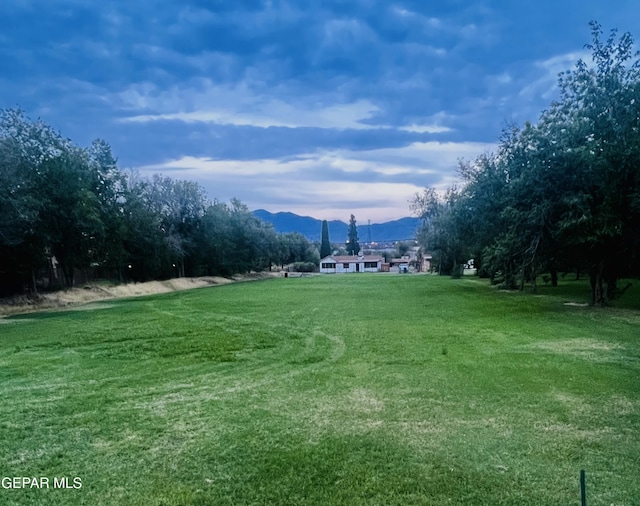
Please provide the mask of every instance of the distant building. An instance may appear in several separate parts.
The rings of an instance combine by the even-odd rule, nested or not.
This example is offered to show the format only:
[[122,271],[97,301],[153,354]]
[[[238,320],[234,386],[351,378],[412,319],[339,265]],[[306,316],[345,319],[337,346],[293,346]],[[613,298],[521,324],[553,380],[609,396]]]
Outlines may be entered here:
[[348,256],[330,255],[320,260],[320,273],[338,273],[361,272],[380,272],[382,268],[383,257],[375,255],[352,255]]
[[409,255],[398,258],[394,258],[389,261],[390,272],[396,272],[405,273],[409,272],[409,266],[411,261]]
[[430,272],[432,268],[432,255],[430,254],[422,254],[420,258],[419,259],[419,270],[422,272]]

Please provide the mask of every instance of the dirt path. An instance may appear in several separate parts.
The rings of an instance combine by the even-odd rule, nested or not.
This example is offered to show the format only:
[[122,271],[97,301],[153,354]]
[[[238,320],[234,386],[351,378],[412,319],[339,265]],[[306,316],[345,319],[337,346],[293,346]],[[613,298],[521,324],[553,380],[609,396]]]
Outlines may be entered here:
[[41,294],[34,296],[17,296],[0,300],[0,317],[16,314],[52,309],[65,308],[91,302],[111,299],[149,295],[209,286],[221,285],[236,282],[263,279],[283,275],[279,273],[263,272],[235,276],[231,278],[217,277],[177,278],[164,281],[155,281],[115,285],[101,284],[88,284],[68,290]]

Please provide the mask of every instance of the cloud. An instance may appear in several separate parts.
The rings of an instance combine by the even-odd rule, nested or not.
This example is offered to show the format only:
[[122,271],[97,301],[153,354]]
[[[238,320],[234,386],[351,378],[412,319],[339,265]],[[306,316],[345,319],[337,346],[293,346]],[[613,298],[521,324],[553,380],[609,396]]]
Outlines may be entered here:
[[[332,153],[316,157],[297,158],[289,161],[275,160],[254,160],[242,163],[232,160],[193,159],[188,157],[159,164],[136,168],[142,174],[163,173],[177,179],[196,179],[201,183],[211,197],[220,200],[238,198],[252,209],[264,208],[276,211],[291,210],[327,219],[341,219],[353,212],[362,215],[366,212],[367,218],[382,221],[409,215],[408,199],[422,188],[414,182],[394,181],[395,171],[401,169],[388,166],[380,166],[367,170],[368,165],[358,160],[348,160]],[[410,180],[415,181],[415,175],[406,170]],[[372,178],[371,182],[363,180],[363,176]],[[381,176],[385,181],[376,180]],[[354,177],[347,177],[350,172]]]
[[452,129],[448,127],[437,125],[419,125],[413,124],[408,126],[398,127],[402,130],[410,132],[425,133],[439,133],[450,132]]
[[253,160],[244,161],[238,160],[219,160],[203,157],[183,156],[183,157],[159,163],[135,167],[139,172],[179,172],[183,175],[214,176],[219,176],[236,178],[250,176],[274,177],[299,170],[302,164],[298,161],[292,162],[285,162],[273,159]]
[[[123,167],[137,167],[145,172],[162,171],[201,182],[213,198],[237,196],[251,205],[276,210],[348,209],[351,204],[361,206],[374,195],[384,212],[405,214],[408,187],[436,186],[442,188],[454,181],[458,157],[469,158],[492,148],[504,124],[534,121],[557,92],[558,72],[572,68],[578,58],[589,57],[582,47],[589,38],[588,20],[592,18],[623,30],[638,8],[629,0],[611,9],[592,0],[549,3],[503,2],[498,9],[489,2],[422,2],[415,0],[328,0],[303,6],[291,0],[124,2],[5,0],[0,8],[0,57],[4,67],[0,80],[1,107],[22,106],[31,117],[40,117],[82,146],[98,136],[110,142]],[[294,202],[286,194],[305,196]]]
[[430,170],[440,174],[454,174],[459,159],[471,159],[483,153],[495,150],[497,144],[491,143],[467,142],[451,142],[429,141],[427,142],[416,142],[404,147],[394,148],[386,148],[352,153],[353,158],[373,163],[385,165],[391,164]]
[[[244,161],[187,156],[158,163],[136,167],[141,174],[164,173],[178,179],[194,179],[200,181],[212,198],[227,200],[235,196],[253,208],[264,207],[271,210],[304,209],[321,209],[329,219],[347,211],[367,210],[368,218],[388,216],[384,219],[398,218],[409,214],[408,200],[425,186],[432,186],[442,192],[456,180],[455,171],[459,158],[471,158],[496,147],[490,144],[468,143],[416,142],[404,147],[356,151],[348,150],[335,150],[303,154],[298,156]],[[381,208],[376,214],[371,210]]]
[[520,90],[519,95],[522,98],[529,99],[541,97],[543,99],[549,101],[558,94],[558,78],[560,73],[574,68],[578,60],[581,59],[587,63],[590,59],[590,52],[583,50],[558,55],[542,60],[534,62],[534,67],[537,71],[537,76],[528,84]]
[[136,167],[140,172],[163,171],[179,171],[183,174],[189,173],[201,175],[228,175],[232,177],[268,177],[294,174],[302,180],[312,174],[323,179],[327,179],[322,172],[326,171],[343,176],[348,173],[364,173],[375,174],[381,178],[408,175],[413,177],[431,174],[441,177],[454,173],[459,159],[470,159],[496,148],[496,144],[479,143],[432,142],[416,142],[404,147],[373,149],[356,151],[344,149],[338,150],[325,150],[314,153],[305,153],[289,157],[242,160],[186,156],[157,163]]
[[346,130],[385,129],[397,128],[409,132],[433,134],[451,132],[451,128],[442,124],[448,120],[448,116],[441,112],[425,119],[420,123],[402,124],[401,120],[395,124],[387,123],[392,117],[382,111],[380,106],[366,99],[343,103],[336,97],[320,94],[313,96],[293,96],[286,101],[259,90],[254,90],[252,83],[245,81],[233,86],[215,84],[210,80],[195,80],[184,85],[161,90],[151,83],[147,82],[132,86],[117,95],[122,107],[126,111],[150,111],[145,114],[133,114],[119,118],[120,122],[145,123],[157,121],[173,121],[185,123],[212,123],[222,125],[251,126],[263,128],[276,127],[301,128],[320,128]]
[[[175,112],[129,116],[120,120],[125,122],[176,121],[191,123],[197,122],[262,127],[286,127],[293,128],[304,127],[350,129],[366,129],[372,127],[361,122],[371,117],[377,111],[377,107],[366,100],[360,100],[352,103],[317,106],[313,104],[292,104],[276,98],[261,96],[250,96],[242,91],[235,95],[230,89],[218,94],[212,93],[207,101],[215,103],[212,107],[184,112]],[[148,99],[137,93],[134,98],[140,106],[148,106]],[[223,105],[223,97],[229,97],[229,103],[235,102],[235,106]]]

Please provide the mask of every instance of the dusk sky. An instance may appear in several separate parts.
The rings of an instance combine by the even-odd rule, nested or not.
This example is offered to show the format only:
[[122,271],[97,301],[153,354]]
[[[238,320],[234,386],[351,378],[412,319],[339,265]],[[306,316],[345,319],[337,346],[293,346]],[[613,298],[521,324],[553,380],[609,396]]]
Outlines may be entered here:
[[99,137],[110,143],[122,169],[198,181],[211,198],[226,201],[235,196],[254,210],[289,211],[322,219],[348,220],[353,213],[360,223],[386,221],[410,215],[408,200],[427,185],[443,189],[454,181],[458,158],[470,160],[494,147],[506,124],[534,121],[557,95],[557,73],[571,69],[579,58],[589,59],[590,20],[598,20],[607,35],[612,27],[640,38],[640,7],[637,0],[444,1],[440,2],[352,0],[316,1],[186,1],[1,0],[0,13],[0,108],[21,107],[32,120],[40,118],[82,147]]

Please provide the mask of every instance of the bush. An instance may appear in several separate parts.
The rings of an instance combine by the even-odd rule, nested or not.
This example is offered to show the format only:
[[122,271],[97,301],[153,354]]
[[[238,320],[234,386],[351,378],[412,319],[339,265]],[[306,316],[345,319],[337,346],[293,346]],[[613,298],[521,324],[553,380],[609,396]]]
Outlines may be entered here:
[[296,262],[290,265],[289,270],[293,272],[316,272],[317,268],[316,264],[312,262]]

